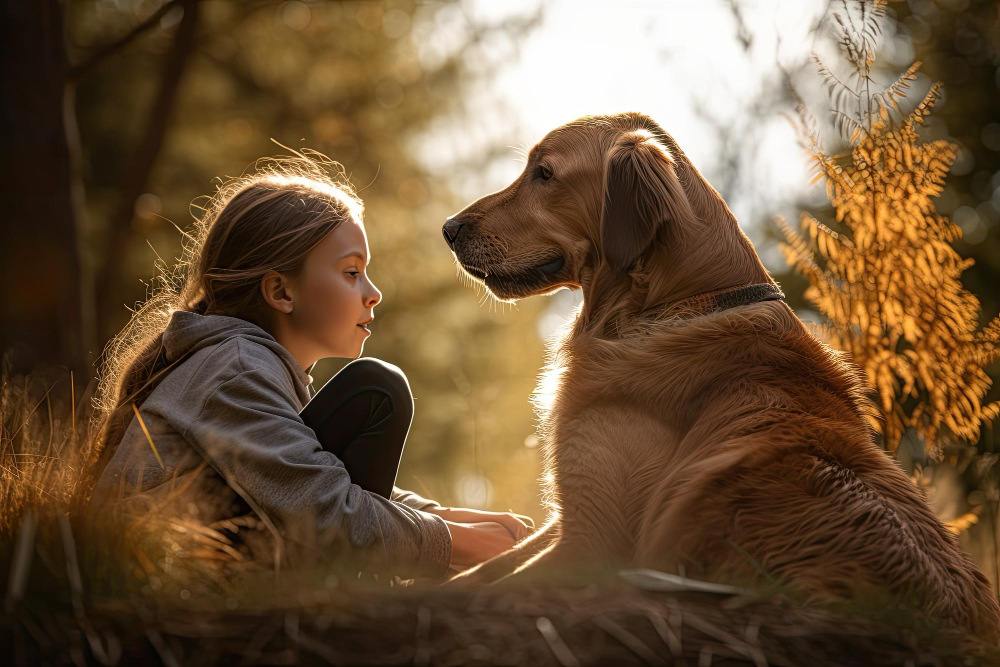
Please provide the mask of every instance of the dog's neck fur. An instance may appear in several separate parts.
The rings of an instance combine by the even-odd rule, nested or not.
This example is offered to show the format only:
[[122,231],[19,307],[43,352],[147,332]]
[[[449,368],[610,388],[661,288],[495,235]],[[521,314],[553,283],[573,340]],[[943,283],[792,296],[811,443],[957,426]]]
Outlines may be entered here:
[[650,250],[623,276],[601,261],[595,268],[586,267],[580,276],[584,301],[575,329],[575,335],[595,335],[599,337],[617,337],[618,321],[637,313],[660,309],[671,303],[699,294],[747,284],[775,284],[758,258],[752,244],[740,228],[735,217],[718,193],[705,181],[679,148],[674,147],[677,170],[692,209],[703,225],[693,230],[667,224]]

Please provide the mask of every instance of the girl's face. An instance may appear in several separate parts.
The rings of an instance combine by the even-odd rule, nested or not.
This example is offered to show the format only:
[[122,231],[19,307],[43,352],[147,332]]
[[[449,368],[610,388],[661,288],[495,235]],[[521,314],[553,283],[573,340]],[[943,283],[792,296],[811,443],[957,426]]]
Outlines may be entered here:
[[341,223],[307,254],[302,271],[291,283],[294,305],[290,315],[290,331],[300,349],[314,359],[329,357],[358,358],[361,354],[364,342],[371,333],[364,325],[374,318],[373,307],[381,301],[382,295],[367,276],[366,270],[369,257],[367,238],[362,224],[351,218]]

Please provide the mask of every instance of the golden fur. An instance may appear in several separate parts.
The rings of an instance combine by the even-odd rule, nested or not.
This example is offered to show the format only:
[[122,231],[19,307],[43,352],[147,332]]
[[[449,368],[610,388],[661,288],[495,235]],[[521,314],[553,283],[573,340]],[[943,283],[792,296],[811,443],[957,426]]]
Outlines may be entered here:
[[875,443],[864,414],[871,411],[858,370],[843,355],[814,338],[783,301],[762,302],[710,314],[658,315],[664,306],[693,295],[739,285],[773,282],[719,194],[704,180],[669,135],[645,115],[631,114],[585,118],[554,130],[532,149],[524,173],[508,188],[478,200],[448,221],[445,231],[460,264],[501,299],[515,299],[566,287],[583,289],[584,301],[573,324],[552,351],[536,397],[545,454],[545,480],[554,518],[534,536],[467,575],[471,579],[493,582],[519,567],[553,573],[571,567],[648,567],[695,577],[746,584],[761,576],[815,600],[834,600],[876,594],[908,599],[929,613],[982,634],[997,636],[1000,613],[987,581],[929,509],[924,495]]

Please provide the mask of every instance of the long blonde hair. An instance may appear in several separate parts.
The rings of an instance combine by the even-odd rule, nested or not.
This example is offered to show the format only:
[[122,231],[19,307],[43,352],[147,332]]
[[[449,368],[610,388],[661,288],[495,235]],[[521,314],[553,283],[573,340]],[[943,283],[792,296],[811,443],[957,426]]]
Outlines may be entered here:
[[204,212],[196,215],[192,231],[183,233],[182,258],[171,268],[159,261],[150,297],[135,311],[129,323],[105,348],[94,401],[97,439],[91,455],[95,476],[99,476],[119,445],[132,416],[131,404],[140,405],[181,358],[168,362],[162,336],[172,313],[178,310],[238,317],[266,328],[268,307],[261,294],[260,281],[269,270],[292,276],[299,274],[309,251],[346,219],[362,220],[363,205],[344,175],[342,167],[319,153],[306,151],[297,157],[261,158],[250,173],[225,181],[203,206],[196,200],[192,207]]

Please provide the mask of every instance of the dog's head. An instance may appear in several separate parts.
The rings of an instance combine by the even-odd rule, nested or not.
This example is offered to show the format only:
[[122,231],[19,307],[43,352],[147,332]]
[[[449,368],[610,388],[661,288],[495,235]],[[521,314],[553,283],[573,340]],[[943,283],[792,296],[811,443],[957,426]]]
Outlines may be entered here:
[[651,119],[638,113],[612,116],[587,117],[553,130],[529,152],[525,170],[508,188],[479,199],[447,220],[443,228],[444,237],[464,271],[482,282],[498,299],[511,300],[550,292],[560,287],[580,287],[582,271],[606,265],[617,274],[626,274],[639,258],[658,242],[665,243],[682,228],[693,228],[699,223],[679,179],[672,140]]

